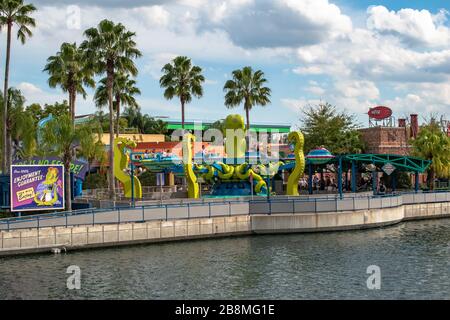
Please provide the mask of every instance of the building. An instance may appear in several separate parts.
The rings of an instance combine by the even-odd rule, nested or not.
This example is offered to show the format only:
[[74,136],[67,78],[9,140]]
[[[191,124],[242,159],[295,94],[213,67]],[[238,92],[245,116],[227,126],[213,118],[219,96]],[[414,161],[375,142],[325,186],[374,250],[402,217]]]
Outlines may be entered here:
[[418,117],[415,113],[410,116],[410,123],[408,126],[406,119],[398,119],[398,126],[381,126],[375,125],[359,130],[365,143],[366,146],[365,153],[382,154],[405,155],[410,155],[411,151],[411,146],[409,142],[411,138],[416,137],[419,129],[418,122]]

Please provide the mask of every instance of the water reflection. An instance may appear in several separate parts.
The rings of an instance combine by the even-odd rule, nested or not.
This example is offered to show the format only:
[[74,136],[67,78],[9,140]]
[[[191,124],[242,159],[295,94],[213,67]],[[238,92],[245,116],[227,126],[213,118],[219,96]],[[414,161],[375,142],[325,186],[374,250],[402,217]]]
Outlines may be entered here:
[[[0,259],[0,299],[94,299],[98,298],[123,299],[263,299],[271,298],[300,299],[316,298],[321,299],[411,299],[450,299],[450,220],[431,220],[401,224],[388,228],[359,231],[312,234],[273,235],[185,242],[87,251],[58,255],[48,254]],[[66,289],[66,268],[71,265],[79,265],[82,271],[82,289],[73,291]],[[366,286],[366,270],[369,265],[379,265],[382,275],[381,290],[368,290]]]

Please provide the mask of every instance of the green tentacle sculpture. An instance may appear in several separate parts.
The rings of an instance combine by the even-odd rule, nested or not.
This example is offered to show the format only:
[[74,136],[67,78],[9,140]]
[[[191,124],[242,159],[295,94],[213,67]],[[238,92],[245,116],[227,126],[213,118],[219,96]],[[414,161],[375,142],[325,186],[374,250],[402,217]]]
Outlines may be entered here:
[[287,189],[287,195],[299,195],[298,188],[298,184],[299,180],[304,173],[305,165],[305,159],[303,151],[304,141],[304,135],[300,132],[290,132],[288,136],[288,141],[294,144],[294,151],[296,163],[293,171],[290,175],[288,180]]
[[128,198],[132,198],[133,193],[135,198],[142,198],[142,187],[139,178],[133,175],[133,185],[131,182],[130,175],[123,171],[128,168],[129,160],[130,162],[129,155],[126,149],[131,149],[136,147],[136,143],[130,139],[124,138],[114,138],[114,174],[115,178],[119,180],[123,184],[124,192],[124,196]]
[[187,180],[188,192],[188,198],[199,198],[199,188],[198,181],[193,169],[192,160],[192,147],[195,140],[195,136],[189,133],[184,135],[183,144],[183,162],[185,175]]

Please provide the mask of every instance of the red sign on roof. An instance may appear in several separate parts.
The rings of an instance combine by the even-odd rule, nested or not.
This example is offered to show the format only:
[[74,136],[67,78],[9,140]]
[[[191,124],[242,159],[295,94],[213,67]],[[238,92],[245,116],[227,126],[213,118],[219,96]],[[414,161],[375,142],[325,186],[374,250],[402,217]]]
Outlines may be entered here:
[[369,117],[376,120],[380,120],[388,118],[392,115],[392,110],[389,108],[385,106],[376,106],[378,107],[370,108],[368,113]]

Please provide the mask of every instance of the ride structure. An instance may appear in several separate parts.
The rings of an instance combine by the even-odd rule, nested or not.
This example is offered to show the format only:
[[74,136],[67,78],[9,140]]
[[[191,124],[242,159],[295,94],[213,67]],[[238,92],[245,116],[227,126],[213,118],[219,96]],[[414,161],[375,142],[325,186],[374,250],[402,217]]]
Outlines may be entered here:
[[[200,198],[200,179],[211,185],[211,192],[203,197],[215,197],[265,195],[272,192],[268,182],[275,175],[284,170],[293,171],[288,181],[287,195],[298,195],[298,182],[304,171],[305,161],[303,150],[304,139],[300,132],[291,132],[288,137],[289,142],[293,145],[295,158],[281,159],[277,157],[271,157],[261,151],[247,152],[247,143],[246,138],[247,134],[243,117],[239,115],[229,115],[224,122],[223,130],[225,141],[225,157],[200,153],[194,154],[195,136],[190,133],[184,134],[182,145],[183,159],[173,155],[167,156],[160,154],[145,157],[141,155],[136,158],[132,155],[132,163],[138,166],[145,166],[150,172],[159,173],[167,173],[171,172],[186,179],[189,198]],[[122,181],[130,181],[130,177],[122,174],[126,160],[119,168]],[[117,155],[122,154],[122,159],[126,159],[123,154],[124,149],[118,149]]]

